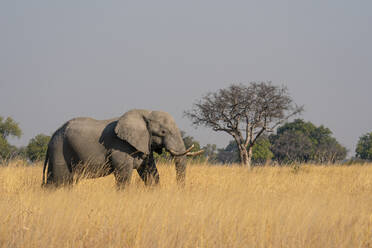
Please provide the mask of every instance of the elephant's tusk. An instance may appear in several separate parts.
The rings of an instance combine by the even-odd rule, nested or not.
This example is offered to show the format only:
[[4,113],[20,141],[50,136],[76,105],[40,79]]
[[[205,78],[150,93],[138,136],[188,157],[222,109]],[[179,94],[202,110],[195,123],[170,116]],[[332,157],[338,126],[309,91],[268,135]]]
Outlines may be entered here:
[[193,149],[194,145],[194,144],[188,148],[185,152],[181,153],[174,152],[173,150],[169,149],[167,150],[172,154],[170,155],[177,156],[182,156],[186,155]]
[[188,156],[196,156],[203,153],[204,151],[205,150],[200,150],[196,152],[189,152],[185,155]]

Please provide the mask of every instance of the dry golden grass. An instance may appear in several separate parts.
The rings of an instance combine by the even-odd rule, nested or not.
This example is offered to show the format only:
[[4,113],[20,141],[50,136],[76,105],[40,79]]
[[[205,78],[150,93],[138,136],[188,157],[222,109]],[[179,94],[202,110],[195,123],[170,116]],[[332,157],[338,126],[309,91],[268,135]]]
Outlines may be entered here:
[[174,166],[158,165],[161,178],[161,186],[154,188],[145,188],[135,172],[131,184],[125,191],[116,191],[113,176],[97,179],[84,180],[70,189],[44,190],[40,187],[41,181],[41,165],[34,167],[19,166],[20,161],[11,163],[9,167],[0,167],[0,247],[372,247],[372,166],[305,166],[297,171],[291,168],[265,167],[255,168],[251,171],[237,166],[221,166],[193,165],[188,167],[187,182],[184,190],[176,187]]

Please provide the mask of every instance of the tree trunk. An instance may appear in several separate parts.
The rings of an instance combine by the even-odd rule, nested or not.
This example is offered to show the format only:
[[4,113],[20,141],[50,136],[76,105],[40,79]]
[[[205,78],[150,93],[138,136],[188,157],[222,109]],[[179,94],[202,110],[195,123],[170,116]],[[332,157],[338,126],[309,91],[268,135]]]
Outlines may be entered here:
[[251,151],[247,151],[246,146],[245,148],[244,144],[238,144],[239,152],[240,157],[241,165],[246,166],[249,168],[251,168],[251,161],[252,153],[251,149],[247,148]]

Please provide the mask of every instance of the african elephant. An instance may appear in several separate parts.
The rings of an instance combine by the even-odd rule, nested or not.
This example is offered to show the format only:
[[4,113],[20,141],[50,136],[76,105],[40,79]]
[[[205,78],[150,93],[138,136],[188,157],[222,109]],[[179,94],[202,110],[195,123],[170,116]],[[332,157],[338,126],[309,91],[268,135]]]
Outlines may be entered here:
[[[179,130],[171,115],[165,112],[134,109],[127,112],[120,117],[108,120],[98,120],[82,117],[69,120],[53,134],[48,146],[43,172],[43,185],[72,185],[73,177],[77,178],[83,174],[91,178],[101,177],[114,173],[118,188],[122,187],[129,183],[133,169],[136,169],[139,175],[146,185],[159,183],[159,176],[152,152],[162,153],[163,147],[175,157],[176,176],[178,183],[184,184],[186,164],[185,157],[199,154],[203,151],[190,153],[192,147],[186,150]],[[45,172],[47,166],[47,177],[45,183]]]

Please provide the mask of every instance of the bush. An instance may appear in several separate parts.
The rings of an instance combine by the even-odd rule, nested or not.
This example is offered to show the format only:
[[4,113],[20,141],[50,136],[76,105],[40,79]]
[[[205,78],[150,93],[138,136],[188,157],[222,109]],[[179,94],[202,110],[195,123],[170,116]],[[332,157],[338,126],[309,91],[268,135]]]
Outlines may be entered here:
[[50,138],[51,137],[43,134],[40,134],[31,139],[26,149],[27,156],[31,162],[41,161],[45,159],[46,154],[48,145]]

